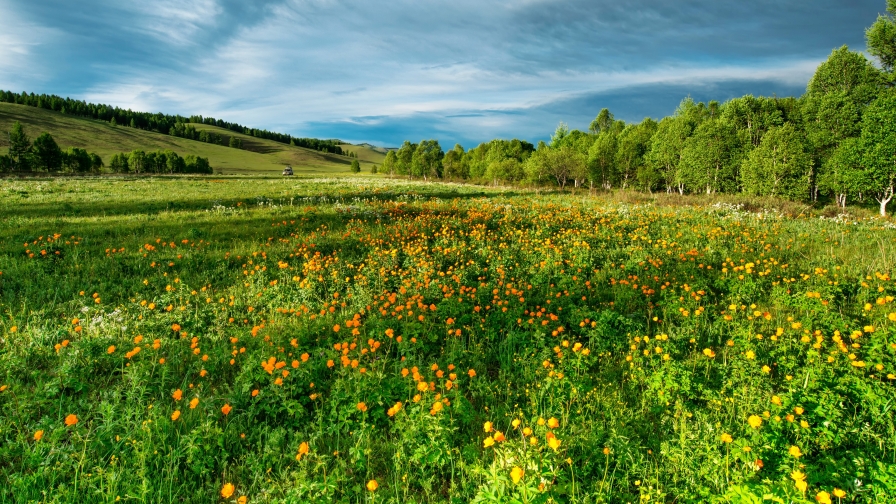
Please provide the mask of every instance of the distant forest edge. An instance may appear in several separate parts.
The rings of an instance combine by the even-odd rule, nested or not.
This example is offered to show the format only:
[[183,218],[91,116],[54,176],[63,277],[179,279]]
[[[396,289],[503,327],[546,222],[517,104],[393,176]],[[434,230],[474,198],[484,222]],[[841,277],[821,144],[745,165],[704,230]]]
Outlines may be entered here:
[[[301,138],[257,128],[250,128],[239,124],[200,115],[184,116],[134,111],[109,105],[89,103],[85,101],[53,95],[6,91],[0,90],[0,102],[17,104],[54,111],[65,114],[108,122],[114,125],[118,125],[211,143],[222,143],[219,135],[196,130],[190,123],[214,126],[248,136],[335,154],[343,154],[339,144],[343,142],[336,139]],[[238,139],[229,146],[239,148]]]
[[836,202],[841,208],[849,202],[868,204],[876,200],[883,216],[896,186],[896,93],[893,86],[896,61],[896,0],[888,0],[888,14],[881,16],[866,32],[868,52],[879,60],[879,69],[864,56],[845,47],[834,50],[809,81],[806,93],[798,98],[741,97],[724,102],[697,103],[686,97],[673,115],[658,121],[648,118],[634,125],[615,119],[610,110],[602,109],[586,131],[571,130],[562,122],[549,142],[536,145],[520,140],[493,140],[466,151],[459,144],[445,154],[437,140],[424,140],[417,144],[406,141],[397,151],[388,153],[379,172],[413,177],[463,179],[491,183],[511,183],[573,185],[609,190],[617,188],[684,193],[740,193],[810,202]]

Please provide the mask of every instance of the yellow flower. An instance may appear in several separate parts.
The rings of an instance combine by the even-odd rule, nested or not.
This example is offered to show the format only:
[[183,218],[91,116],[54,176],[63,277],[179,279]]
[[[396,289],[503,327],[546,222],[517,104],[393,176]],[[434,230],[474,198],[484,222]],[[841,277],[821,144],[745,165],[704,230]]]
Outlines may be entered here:
[[803,455],[799,447],[795,446],[791,446],[788,451],[790,455],[796,458],[800,458]]
[[838,488],[833,489],[833,495],[840,499],[841,499],[846,496],[846,492]]
[[820,491],[816,496],[816,501],[820,503],[821,504],[832,504],[831,497],[830,499],[830,494],[824,491]]
[[235,490],[235,488],[233,484],[229,483],[225,483],[220,492],[222,497],[226,499],[232,496]]
[[372,479],[367,482],[366,487],[370,492],[372,492],[376,491],[378,487],[378,482],[374,479]]
[[725,443],[730,443],[734,440],[733,439],[730,434],[727,433],[723,433],[721,436],[721,441]]
[[762,419],[760,416],[756,415],[751,415],[748,419],[748,423],[752,428],[756,429],[760,427],[762,423]]
[[483,443],[485,448],[491,447],[495,443],[494,439],[490,436],[486,438],[485,438]]
[[711,358],[715,357],[716,354],[715,353],[712,349],[708,348],[706,348],[703,350],[703,354],[709,358]]
[[511,470],[510,474],[514,484],[517,484],[522,478],[524,474],[524,470],[519,467],[515,467]]
[[485,432],[487,433],[492,431],[493,426],[492,422],[488,421],[486,421],[483,427]]
[[559,422],[556,418],[552,417],[547,421],[548,428],[555,429],[559,426]]
[[548,446],[556,452],[558,449],[561,443],[559,439],[554,436],[549,436],[548,439]]

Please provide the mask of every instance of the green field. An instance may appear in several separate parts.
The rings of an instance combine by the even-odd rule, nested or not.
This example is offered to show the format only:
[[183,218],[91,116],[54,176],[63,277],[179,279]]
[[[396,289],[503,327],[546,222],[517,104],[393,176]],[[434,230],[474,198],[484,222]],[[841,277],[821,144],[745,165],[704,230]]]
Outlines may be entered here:
[[[20,121],[31,140],[44,132],[49,132],[63,149],[78,147],[98,154],[108,163],[112,155],[139,149],[146,151],[171,149],[183,157],[190,154],[208,158],[216,174],[278,175],[286,165],[292,165],[297,175],[325,175],[348,174],[351,161],[347,156],[325,153],[252,137],[209,125],[193,124],[197,131],[206,130],[215,132],[227,139],[234,135],[243,141],[243,150],[235,149],[122,126],[113,126],[106,122],[70,116],[42,109],[0,102],[0,146],[0,154],[6,153],[8,147],[5,132],[9,131],[15,121]],[[368,172],[372,163],[380,164],[385,156],[365,147],[349,146],[353,151],[357,151],[362,165],[362,171]]]
[[[404,182],[373,178],[208,177],[4,179],[0,188],[0,502],[172,502],[616,503],[625,502],[893,502],[896,497],[896,281],[896,230],[889,219],[782,213],[773,201],[751,202],[750,208],[698,197],[599,196]],[[99,131],[108,136],[133,135],[134,141],[193,143],[85,121],[85,131],[67,131],[60,144]]]

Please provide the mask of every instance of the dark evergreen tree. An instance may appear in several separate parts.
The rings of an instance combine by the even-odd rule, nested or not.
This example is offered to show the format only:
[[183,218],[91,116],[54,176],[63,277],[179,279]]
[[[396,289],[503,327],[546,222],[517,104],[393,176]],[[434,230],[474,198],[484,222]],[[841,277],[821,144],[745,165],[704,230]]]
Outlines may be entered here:
[[34,166],[37,169],[49,172],[58,172],[62,169],[63,152],[49,133],[44,132],[35,139],[32,147]]

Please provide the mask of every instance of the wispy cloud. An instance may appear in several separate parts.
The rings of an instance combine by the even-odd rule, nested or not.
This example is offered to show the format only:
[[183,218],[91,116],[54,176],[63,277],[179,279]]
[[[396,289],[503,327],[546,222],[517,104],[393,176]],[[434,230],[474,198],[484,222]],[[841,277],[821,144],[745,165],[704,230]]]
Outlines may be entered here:
[[34,78],[45,78],[50,71],[36,56],[36,52],[42,46],[57,43],[62,36],[62,32],[54,28],[25,20],[17,11],[14,6],[0,1],[0,75],[0,79],[12,87],[28,85]]
[[179,45],[194,45],[198,42],[195,37],[198,32],[214,25],[225,9],[215,0],[156,0],[151,2],[141,1],[117,2],[109,7],[117,6],[133,15],[130,23],[123,25],[123,29],[142,31],[160,39],[164,42]]

